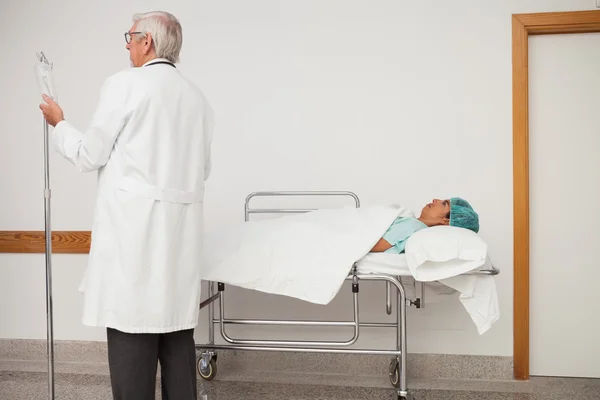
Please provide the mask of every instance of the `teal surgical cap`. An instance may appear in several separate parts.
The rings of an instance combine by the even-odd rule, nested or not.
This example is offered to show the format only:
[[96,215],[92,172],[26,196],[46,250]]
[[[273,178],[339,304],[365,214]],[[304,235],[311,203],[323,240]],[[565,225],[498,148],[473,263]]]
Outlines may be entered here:
[[471,230],[478,234],[479,228],[479,219],[478,215],[467,201],[461,198],[456,197],[450,199],[450,225]]

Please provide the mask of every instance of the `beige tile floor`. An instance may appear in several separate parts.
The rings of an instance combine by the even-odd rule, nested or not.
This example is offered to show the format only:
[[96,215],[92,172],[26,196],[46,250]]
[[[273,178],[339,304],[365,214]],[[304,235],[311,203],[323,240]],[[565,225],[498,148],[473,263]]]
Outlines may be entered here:
[[[393,388],[329,385],[323,382],[316,384],[303,383],[299,384],[272,383],[226,380],[217,380],[210,382],[199,381],[199,392],[206,395],[208,400],[281,400],[398,400]],[[413,391],[416,400],[502,400],[506,399],[517,400],[596,400],[600,399],[600,380],[537,378],[518,388],[490,382],[488,387],[478,382],[479,390],[465,390],[464,384],[456,384],[457,389],[450,389],[452,382],[445,382],[446,389],[425,389],[423,383]],[[55,377],[56,400],[97,400],[112,399],[108,375],[59,373]],[[0,400],[41,400],[48,399],[47,374],[39,372],[0,371]],[[158,389],[156,400],[161,400]]]

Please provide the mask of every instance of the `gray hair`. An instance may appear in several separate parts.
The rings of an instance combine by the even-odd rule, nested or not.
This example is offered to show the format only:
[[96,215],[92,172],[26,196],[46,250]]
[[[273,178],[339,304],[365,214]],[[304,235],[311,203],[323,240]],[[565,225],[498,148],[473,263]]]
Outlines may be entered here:
[[[155,51],[157,57],[166,59],[174,63],[179,63],[179,55],[182,45],[182,29],[180,24],[176,17],[167,12],[161,11],[154,11],[150,12],[133,14],[133,20],[136,24],[136,30],[145,33],[151,33]],[[141,37],[136,40],[141,41]]]

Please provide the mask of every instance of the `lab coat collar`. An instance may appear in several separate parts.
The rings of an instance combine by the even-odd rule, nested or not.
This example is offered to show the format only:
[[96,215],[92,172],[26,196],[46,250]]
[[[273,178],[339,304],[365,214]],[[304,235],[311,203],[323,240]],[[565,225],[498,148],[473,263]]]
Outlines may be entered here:
[[164,62],[175,65],[175,64],[168,60],[164,58],[156,58],[149,61],[142,65],[142,67],[144,67],[150,64],[156,63],[159,62]]

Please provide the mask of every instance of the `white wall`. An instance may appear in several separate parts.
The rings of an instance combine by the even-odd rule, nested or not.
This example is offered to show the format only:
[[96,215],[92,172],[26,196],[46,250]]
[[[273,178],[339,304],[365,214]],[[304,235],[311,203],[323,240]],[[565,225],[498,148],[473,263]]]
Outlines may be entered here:
[[[0,67],[2,133],[0,137],[0,171],[2,192],[0,230],[43,230],[43,178],[41,121],[36,83],[32,71],[36,51],[43,49],[54,62],[59,98],[68,119],[83,129],[94,109],[103,79],[129,64],[123,34],[130,26],[130,17],[133,12],[165,7],[180,18],[185,31],[181,69],[201,86],[214,106],[218,126],[214,146],[214,173],[209,182],[206,200],[207,228],[243,219],[242,206],[247,193],[258,190],[352,190],[360,196],[363,204],[398,203],[417,210],[432,198],[459,195],[468,198],[481,214],[482,235],[488,242],[493,260],[502,271],[498,281],[502,318],[489,333],[480,338],[458,301],[436,303],[409,315],[410,352],[512,355],[512,208],[511,13],[593,9],[594,0],[519,0],[488,2],[461,0],[450,2],[378,0],[296,1],[257,0],[183,1],[119,1],[87,2],[60,0],[35,4],[10,0],[3,2],[0,17],[3,62]],[[0,334],[2,338],[45,338],[44,255],[4,255],[0,256]],[[83,175],[52,153],[53,225],[54,230],[88,230],[91,224],[95,175]],[[54,257],[55,326],[57,339],[104,340],[104,332],[79,326],[81,299],[76,291],[87,257],[81,255],[58,255]],[[277,302],[274,318],[289,314],[300,316],[316,308],[302,303],[230,290],[240,302],[235,315],[262,315]],[[363,313],[384,314],[384,288],[364,289]],[[393,336],[374,333],[363,335],[360,346],[393,343]],[[336,301],[318,316],[351,315],[347,306]],[[202,327],[197,334],[199,340],[205,337]],[[349,299],[348,289],[340,297]]]

